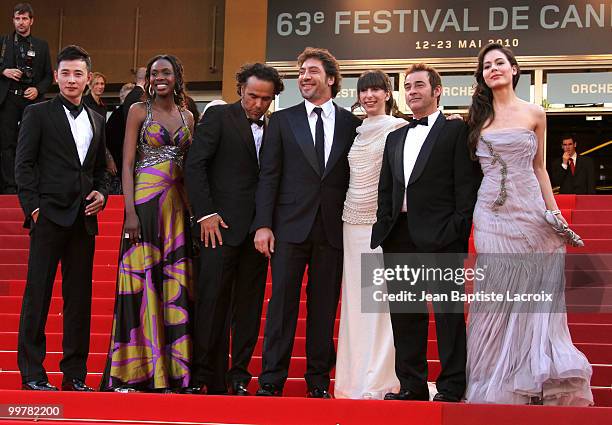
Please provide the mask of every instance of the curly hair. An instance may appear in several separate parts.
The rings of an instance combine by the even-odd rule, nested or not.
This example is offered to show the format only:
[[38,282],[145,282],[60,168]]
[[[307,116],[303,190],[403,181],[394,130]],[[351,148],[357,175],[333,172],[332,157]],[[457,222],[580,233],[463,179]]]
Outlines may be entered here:
[[342,77],[340,71],[339,64],[335,57],[326,49],[320,48],[307,47],[297,58],[298,67],[301,67],[306,60],[313,58],[321,61],[325,72],[328,77],[334,77],[334,82],[331,87],[332,95],[334,99],[341,89],[341,83]]
[[476,160],[475,152],[482,129],[487,121],[492,122],[495,117],[495,112],[493,108],[493,95],[492,91],[487,85],[484,79],[483,73],[484,65],[484,58],[487,53],[493,50],[498,50],[504,54],[512,66],[516,67],[517,72],[513,77],[512,85],[515,90],[520,77],[520,68],[512,51],[498,43],[489,43],[481,49],[478,55],[478,64],[474,76],[476,80],[474,92],[472,98],[472,103],[469,110],[467,123],[469,128],[468,137],[468,146],[472,159]]
[[173,91],[174,103],[181,107],[185,107],[184,71],[183,66],[179,59],[172,55],[164,54],[162,55],[158,55],[152,58],[147,64],[146,69],[145,88],[144,86],[145,93],[148,99],[151,99],[155,96],[150,93],[151,86],[150,83],[151,71],[152,65],[159,60],[167,60],[172,66],[175,77],[175,85]]
[[242,65],[236,74],[237,95],[241,96],[241,89],[247,82],[250,77],[253,76],[260,80],[272,82],[274,86],[274,94],[277,95],[284,90],[284,84],[282,78],[276,69],[270,66],[260,63],[249,63]]

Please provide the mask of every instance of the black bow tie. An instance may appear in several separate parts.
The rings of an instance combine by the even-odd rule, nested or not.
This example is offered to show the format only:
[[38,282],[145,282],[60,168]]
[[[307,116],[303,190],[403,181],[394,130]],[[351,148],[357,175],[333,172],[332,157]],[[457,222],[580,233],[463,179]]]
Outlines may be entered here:
[[408,128],[414,128],[418,125],[428,126],[428,117],[424,117],[420,119],[414,119],[410,120],[409,125],[408,123]]
[[74,118],[76,119],[78,116],[83,110],[84,109],[82,100],[79,105],[76,105],[71,102],[62,96],[60,94],[60,99],[62,103]]
[[252,126],[252,124],[256,124],[257,126],[262,127],[264,126],[264,120],[262,119],[257,120],[249,118],[248,119],[249,122]]

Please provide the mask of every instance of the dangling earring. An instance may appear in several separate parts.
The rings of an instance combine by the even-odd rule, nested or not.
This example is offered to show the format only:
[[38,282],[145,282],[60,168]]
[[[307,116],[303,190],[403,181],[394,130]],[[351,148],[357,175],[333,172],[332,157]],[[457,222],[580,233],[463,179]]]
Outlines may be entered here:
[[154,97],[155,93],[155,92],[152,86],[150,85],[148,89],[148,90],[150,97]]
[[175,85],[173,92],[174,90],[174,95],[177,96],[179,95],[178,91]]

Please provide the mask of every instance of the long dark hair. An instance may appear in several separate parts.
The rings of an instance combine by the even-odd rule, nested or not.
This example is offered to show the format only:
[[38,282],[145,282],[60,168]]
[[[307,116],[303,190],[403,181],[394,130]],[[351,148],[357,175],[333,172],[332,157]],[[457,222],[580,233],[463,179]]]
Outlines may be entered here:
[[493,121],[495,114],[493,107],[493,95],[492,91],[484,81],[483,72],[484,55],[493,50],[500,50],[506,57],[512,66],[516,66],[517,72],[513,77],[513,88],[516,88],[520,77],[520,68],[512,51],[500,44],[496,43],[489,43],[481,49],[478,55],[478,64],[474,76],[476,80],[475,89],[472,98],[472,103],[469,110],[468,117],[468,124],[469,128],[468,139],[468,147],[473,160],[475,157],[475,152],[479,137],[484,125],[488,121]]
[[353,111],[360,107],[360,93],[370,88],[373,89],[381,89],[389,94],[389,99],[385,103],[385,113],[388,115],[397,112],[398,109],[395,101],[393,97],[393,90],[390,79],[386,73],[381,70],[369,70],[362,73],[359,78],[357,84],[357,101],[352,105],[351,110]]
[[166,60],[171,63],[175,77],[175,84],[173,92],[174,103],[181,107],[185,107],[185,94],[183,73],[183,66],[179,59],[172,55],[163,54],[165,55],[158,55],[152,58],[148,63],[146,69],[145,85],[144,87],[145,93],[148,99],[152,99],[154,96],[150,94],[150,78],[152,65],[159,60]]

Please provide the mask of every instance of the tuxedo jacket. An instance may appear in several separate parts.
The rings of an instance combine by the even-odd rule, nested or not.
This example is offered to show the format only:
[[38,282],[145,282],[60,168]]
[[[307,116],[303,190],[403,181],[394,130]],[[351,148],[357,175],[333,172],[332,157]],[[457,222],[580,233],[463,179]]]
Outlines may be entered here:
[[553,184],[560,187],[559,194],[595,194],[595,170],[593,160],[585,156],[578,156],[575,165],[575,171],[573,175],[568,164],[567,170],[562,167],[562,158],[560,157],[553,162],[551,167]]
[[467,252],[472,219],[481,173],[477,162],[471,160],[467,145],[467,125],[461,120],[448,120],[440,113],[422,146],[407,185],[404,176],[404,146],[408,130],[407,126],[394,131],[388,135],[383,157],[378,197],[377,221],[373,227],[371,244],[372,248],[382,245],[394,226],[401,211],[405,193],[407,197],[407,216],[409,236],[416,247],[422,252]]
[[[31,214],[36,208],[40,208],[40,213],[56,224],[67,227],[73,224],[78,214],[83,212],[86,197],[93,189],[107,197],[107,191],[105,175],[105,132],[104,119],[85,105],[83,113],[88,115],[93,131],[93,136],[83,164],[81,165],[76,146],[64,108],[58,95],[51,100],[27,106],[25,110],[20,128],[16,153],[15,177],[18,188],[18,196],[25,215],[24,227],[30,227]],[[85,216],[85,223],[88,233],[97,234],[97,216]]]
[[[38,96],[36,100],[41,100],[49,89],[53,81],[53,74],[47,41],[45,41],[31,36],[32,47],[36,54],[32,63],[33,75],[33,81],[32,86],[36,87],[38,91]],[[4,36],[0,38],[0,49],[5,46],[4,58],[0,64],[0,105],[4,102],[8,92],[10,82],[14,81],[1,74],[5,69],[17,67],[15,63],[14,40],[14,32],[9,35]]]
[[272,227],[276,240],[293,243],[302,243],[308,236],[320,207],[321,217],[329,243],[337,249],[342,249],[342,212],[349,180],[348,152],[356,135],[355,129],[362,122],[351,113],[335,105],[335,117],[334,136],[330,154],[324,172],[320,173],[313,138],[309,125],[304,102],[294,106],[274,113],[271,117],[260,156],[261,169],[256,197],[256,215],[253,225],[254,230],[264,227]]
[[224,243],[234,247],[240,245],[248,235],[255,212],[255,194],[257,187],[259,167],[254,139],[246,114],[239,101],[232,104],[215,106],[208,108],[205,115],[197,126],[191,147],[187,156],[185,171],[186,186],[195,217],[199,219],[209,214],[218,213],[229,227],[220,229]]

